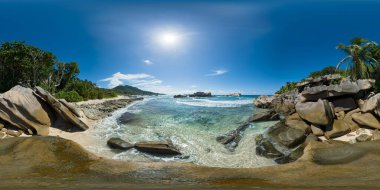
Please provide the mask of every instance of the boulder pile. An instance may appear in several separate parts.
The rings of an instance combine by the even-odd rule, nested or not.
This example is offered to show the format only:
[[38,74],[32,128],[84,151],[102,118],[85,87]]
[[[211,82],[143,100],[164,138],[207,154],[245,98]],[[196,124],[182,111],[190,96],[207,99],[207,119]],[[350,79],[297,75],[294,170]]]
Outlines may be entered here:
[[[293,104],[294,110],[286,112],[286,117],[274,126],[270,127],[265,133],[256,138],[257,145],[256,152],[259,155],[274,159],[279,163],[285,163],[293,161],[301,156],[306,142],[315,141],[327,141],[338,138],[340,140],[345,138],[345,136],[356,136],[356,142],[361,142],[374,139],[380,128],[380,94],[375,94],[372,92],[375,81],[372,79],[362,79],[354,81],[349,78],[339,79],[338,75],[328,75],[317,79],[307,80],[297,85],[299,92],[294,96],[293,103],[276,100],[283,100],[288,95],[275,95],[270,103],[265,103],[265,108],[269,108],[278,113],[285,113],[277,107],[290,107],[289,104]],[[257,99],[255,105],[264,105],[263,99],[271,100],[267,97]],[[360,128],[369,130],[370,134],[360,134]],[[260,115],[252,117],[263,117]]]
[[1,131],[0,137],[11,136],[19,136],[24,133],[30,135],[38,135],[45,136],[49,134],[49,127],[54,126],[65,126],[70,130],[84,130],[88,129],[88,125],[80,119],[80,113],[75,106],[63,100],[59,100],[55,98],[48,92],[39,87],[34,90],[20,86],[16,86],[8,91],[0,95],[0,115]]

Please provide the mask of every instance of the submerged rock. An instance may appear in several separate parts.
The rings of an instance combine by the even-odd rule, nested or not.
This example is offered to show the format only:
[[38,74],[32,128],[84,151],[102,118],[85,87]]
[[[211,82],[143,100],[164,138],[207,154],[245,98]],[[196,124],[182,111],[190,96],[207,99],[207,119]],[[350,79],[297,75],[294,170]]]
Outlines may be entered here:
[[240,126],[236,129],[231,131],[224,135],[220,136],[219,136],[215,139],[226,147],[225,148],[232,152],[233,152],[238,145],[242,137],[243,132],[251,125],[248,123],[247,123]]
[[277,150],[274,146],[270,141],[269,139],[263,137],[263,135],[259,135],[255,138],[256,144],[256,154],[267,158],[278,158],[284,156],[284,154]]
[[122,124],[126,124],[134,121],[137,120],[136,115],[136,114],[128,112],[123,113],[120,117],[119,117],[117,121]]
[[133,148],[134,146],[134,145],[127,142],[119,138],[112,138],[107,141],[107,145],[111,148],[123,150],[127,150]]
[[279,114],[277,113],[273,110],[266,110],[255,114],[249,118],[249,122],[255,122],[264,121],[268,121],[279,120],[280,118]]
[[171,142],[138,142],[140,143],[136,143],[134,147],[138,150],[142,152],[155,155],[168,156],[180,155],[181,153],[173,146]]

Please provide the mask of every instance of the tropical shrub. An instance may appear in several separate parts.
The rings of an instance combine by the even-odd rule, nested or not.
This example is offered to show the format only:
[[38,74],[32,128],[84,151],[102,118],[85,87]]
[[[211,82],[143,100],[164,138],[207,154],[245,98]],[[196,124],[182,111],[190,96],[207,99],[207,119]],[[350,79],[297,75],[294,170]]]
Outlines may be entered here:
[[60,91],[57,93],[55,93],[55,97],[59,99],[64,99],[69,102],[76,102],[83,101],[83,97],[79,95],[76,91]]

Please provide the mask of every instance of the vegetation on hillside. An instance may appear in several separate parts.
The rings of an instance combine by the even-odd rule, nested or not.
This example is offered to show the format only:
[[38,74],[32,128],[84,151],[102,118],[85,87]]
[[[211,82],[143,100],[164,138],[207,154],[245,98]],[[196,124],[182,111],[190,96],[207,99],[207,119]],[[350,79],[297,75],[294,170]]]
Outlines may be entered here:
[[58,98],[63,98],[69,101],[80,101],[84,100],[108,97],[113,97],[117,95],[115,92],[97,87],[94,83],[86,80],[82,80],[77,77],[80,72],[77,62],[70,62],[66,63],[59,61],[55,55],[51,53],[30,45],[28,45],[23,42],[4,42],[0,48],[0,92],[4,92],[16,85],[20,85],[32,88],[36,86],[40,86],[52,93]]
[[115,92],[119,94],[128,95],[160,95],[162,94],[146,91],[142,90],[132,86],[126,85],[123,86],[121,85],[111,89]]

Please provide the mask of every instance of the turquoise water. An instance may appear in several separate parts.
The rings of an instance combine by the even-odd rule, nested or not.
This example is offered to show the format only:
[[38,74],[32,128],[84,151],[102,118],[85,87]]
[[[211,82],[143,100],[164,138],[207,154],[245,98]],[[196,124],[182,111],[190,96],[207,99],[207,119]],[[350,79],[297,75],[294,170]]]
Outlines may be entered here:
[[[168,161],[191,162],[201,165],[221,167],[256,167],[269,165],[273,164],[273,161],[256,156],[254,138],[257,134],[262,132],[274,122],[267,122],[251,124],[250,128],[247,129],[239,145],[234,152],[230,152],[222,145],[216,141],[216,137],[236,128],[247,121],[252,114],[260,110],[253,107],[252,102],[256,96],[248,96],[234,97],[218,96],[207,98],[185,98],[177,99],[167,96],[161,96],[159,97],[148,97],[127,107],[117,111],[111,116],[95,127],[95,136],[104,142],[112,137],[119,137],[129,142],[134,143],[140,141],[155,141],[170,140],[188,159],[172,158],[161,158],[148,155],[139,152],[135,150],[131,150],[124,152],[118,152],[112,151],[106,146],[92,148],[100,154],[106,155],[114,159],[141,161]],[[125,112],[135,114],[134,120],[126,124],[122,124],[116,120]]]

